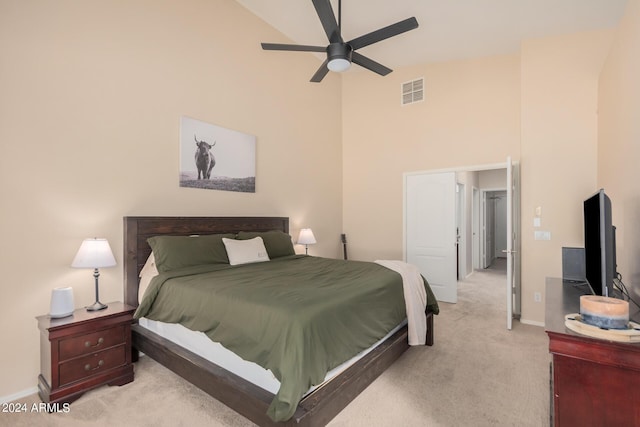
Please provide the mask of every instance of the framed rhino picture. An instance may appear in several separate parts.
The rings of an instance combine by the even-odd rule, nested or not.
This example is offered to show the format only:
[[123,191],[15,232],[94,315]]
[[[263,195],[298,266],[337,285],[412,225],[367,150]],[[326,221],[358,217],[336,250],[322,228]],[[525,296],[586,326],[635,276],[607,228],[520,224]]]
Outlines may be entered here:
[[180,187],[186,187],[204,189],[255,193],[255,151],[256,137],[188,117],[182,115],[180,123]]

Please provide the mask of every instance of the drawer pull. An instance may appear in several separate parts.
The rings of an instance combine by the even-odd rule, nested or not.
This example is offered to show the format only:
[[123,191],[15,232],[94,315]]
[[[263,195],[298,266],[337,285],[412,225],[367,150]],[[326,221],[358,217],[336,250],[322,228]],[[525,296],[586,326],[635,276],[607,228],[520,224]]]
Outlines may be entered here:
[[103,366],[104,365],[104,361],[100,359],[96,367],[92,369],[90,364],[86,364],[84,368],[86,372],[87,371],[96,370]]
[[96,344],[92,346],[90,341],[86,341],[85,343],[85,347],[88,348],[93,347],[91,348],[95,348],[99,346],[104,342],[104,338],[100,337],[97,341],[97,343]]

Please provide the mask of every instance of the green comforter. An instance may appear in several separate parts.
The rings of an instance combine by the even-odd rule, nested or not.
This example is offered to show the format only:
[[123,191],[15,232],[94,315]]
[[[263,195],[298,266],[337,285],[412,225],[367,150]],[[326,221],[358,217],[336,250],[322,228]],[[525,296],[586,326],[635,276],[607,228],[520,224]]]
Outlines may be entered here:
[[[329,370],[369,347],[401,322],[406,316],[401,278],[399,274],[373,263],[338,260],[298,255],[275,259],[268,262],[235,266],[224,264],[195,266],[163,273],[153,279],[135,315],[169,323],[179,323],[192,330],[205,332],[207,336],[243,358],[271,370],[282,385],[267,411],[274,421],[288,420],[293,414],[301,398],[310,387],[321,383]],[[438,306],[426,282],[429,306],[437,313]]]

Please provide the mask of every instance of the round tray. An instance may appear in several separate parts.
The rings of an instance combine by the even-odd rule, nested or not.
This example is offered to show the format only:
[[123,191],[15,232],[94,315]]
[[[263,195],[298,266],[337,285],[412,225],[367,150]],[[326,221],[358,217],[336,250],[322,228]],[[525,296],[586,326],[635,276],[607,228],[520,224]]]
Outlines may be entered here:
[[607,340],[631,343],[640,343],[640,324],[630,321],[626,329],[603,329],[599,327],[585,323],[582,319],[579,313],[565,315],[565,326],[571,330],[580,334]]

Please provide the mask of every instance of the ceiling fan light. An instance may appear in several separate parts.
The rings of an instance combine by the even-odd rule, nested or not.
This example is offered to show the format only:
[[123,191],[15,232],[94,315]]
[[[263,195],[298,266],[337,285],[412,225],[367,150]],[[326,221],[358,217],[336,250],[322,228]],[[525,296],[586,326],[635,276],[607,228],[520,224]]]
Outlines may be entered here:
[[341,72],[345,71],[350,67],[351,63],[352,50],[351,46],[345,43],[331,43],[327,48],[327,55],[328,59],[327,68],[331,71],[337,72]]
[[343,72],[349,69],[351,64],[347,59],[343,58],[333,58],[328,62],[327,67],[330,71],[337,72]]

